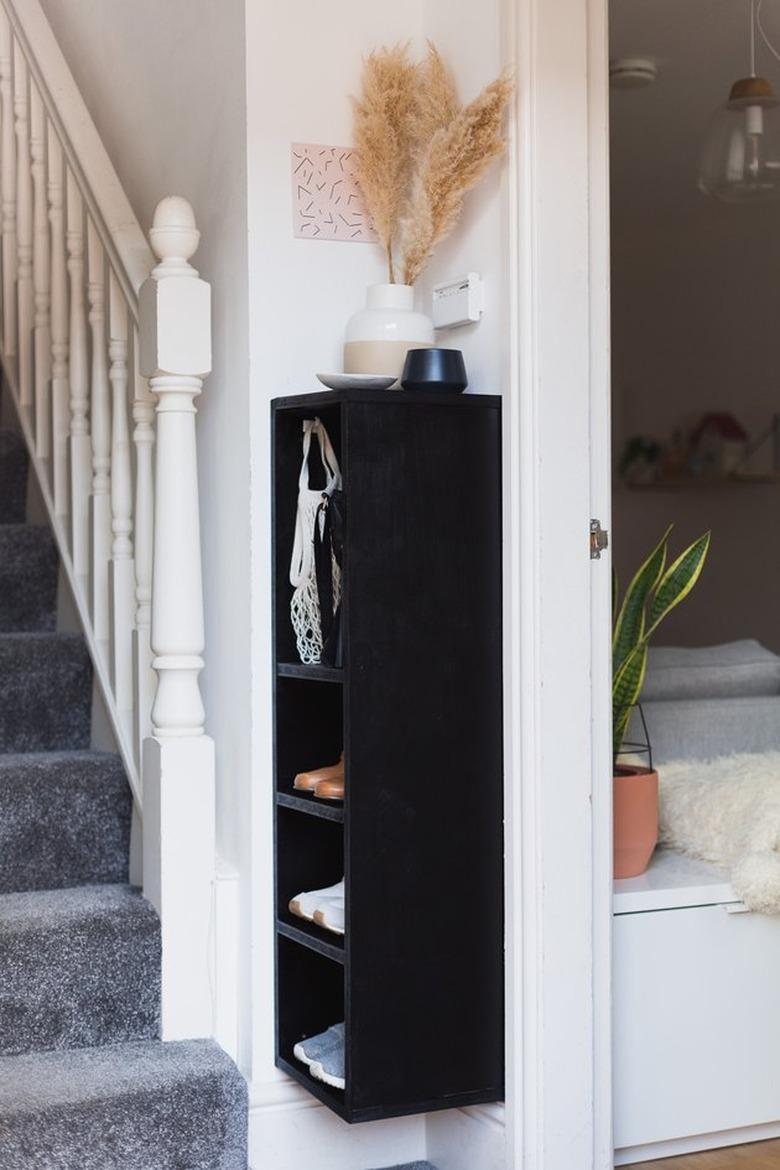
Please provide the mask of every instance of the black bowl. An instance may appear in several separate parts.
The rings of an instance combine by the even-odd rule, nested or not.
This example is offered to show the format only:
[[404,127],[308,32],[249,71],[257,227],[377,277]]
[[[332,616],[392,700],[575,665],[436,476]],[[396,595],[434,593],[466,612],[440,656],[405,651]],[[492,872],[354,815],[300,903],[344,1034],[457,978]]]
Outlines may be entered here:
[[401,379],[403,390],[437,393],[459,393],[464,391],[468,384],[464,360],[461,350],[438,348],[414,349],[408,351]]

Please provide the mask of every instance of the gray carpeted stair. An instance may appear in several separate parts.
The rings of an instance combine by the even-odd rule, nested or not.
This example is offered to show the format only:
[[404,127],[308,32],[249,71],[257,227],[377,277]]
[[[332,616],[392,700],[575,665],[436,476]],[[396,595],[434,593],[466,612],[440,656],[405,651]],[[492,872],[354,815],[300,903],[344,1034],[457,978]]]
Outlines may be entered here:
[[131,797],[121,760],[113,754],[83,751],[79,752],[0,754],[0,894],[99,883],[122,883],[127,881],[131,806]]
[[160,958],[160,922],[150,904],[137,892],[125,885],[97,885],[58,890],[0,895],[0,1053],[7,1054],[68,1047],[87,1047],[157,1037],[159,1029]]
[[7,428],[0,428],[0,524],[18,523],[24,521],[26,496],[28,460],[23,440],[17,432]]
[[92,668],[83,638],[74,634],[38,633],[0,633],[0,752],[35,752],[85,749],[89,747],[92,676]]
[[22,524],[0,525],[0,632],[42,632],[54,630],[55,621],[58,562],[55,544],[48,528]]
[[58,562],[49,530],[24,524],[28,463],[22,440],[12,430],[0,429],[0,1170],[246,1170],[247,1103],[245,1082],[229,1058],[213,1042],[160,1043],[160,923],[152,906],[127,884],[132,799],[120,759],[91,749],[92,666],[82,636],[55,633]]
[[12,1059],[0,1059],[0,1165],[5,1170],[246,1170],[246,1084],[232,1063],[213,1041],[194,1041],[164,1044],[144,1043],[61,1053],[38,1053]]

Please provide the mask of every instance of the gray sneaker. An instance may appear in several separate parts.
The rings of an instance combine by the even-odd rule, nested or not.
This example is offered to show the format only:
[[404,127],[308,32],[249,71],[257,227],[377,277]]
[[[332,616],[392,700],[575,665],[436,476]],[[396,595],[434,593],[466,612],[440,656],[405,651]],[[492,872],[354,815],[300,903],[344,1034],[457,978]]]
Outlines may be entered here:
[[304,1040],[295,1045],[293,1052],[295,1058],[308,1066],[312,1076],[333,1087],[344,1090],[345,1085],[344,1027],[343,1022],[328,1028],[325,1032]]

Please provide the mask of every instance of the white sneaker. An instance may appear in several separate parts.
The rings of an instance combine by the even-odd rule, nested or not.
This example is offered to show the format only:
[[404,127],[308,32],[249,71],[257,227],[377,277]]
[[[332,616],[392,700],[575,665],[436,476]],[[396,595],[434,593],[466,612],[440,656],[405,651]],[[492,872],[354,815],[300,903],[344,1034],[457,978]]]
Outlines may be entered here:
[[323,899],[321,906],[314,912],[313,920],[316,924],[332,932],[343,936],[345,932],[345,909],[343,895],[339,898],[333,898]]
[[290,900],[288,907],[292,914],[308,921],[314,921],[316,912],[322,908],[326,902],[333,900],[340,901],[342,908],[342,920],[343,918],[344,890],[344,879],[330,887],[324,888],[318,890],[300,893]]

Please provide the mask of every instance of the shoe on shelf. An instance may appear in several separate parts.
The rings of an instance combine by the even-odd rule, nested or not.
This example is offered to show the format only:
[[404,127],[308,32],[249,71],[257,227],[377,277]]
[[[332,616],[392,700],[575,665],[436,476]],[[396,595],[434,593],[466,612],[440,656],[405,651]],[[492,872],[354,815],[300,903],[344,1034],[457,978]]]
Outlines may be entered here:
[[326,903],[336,902],[341,904],[343,918],[344,892],[344,879],[331,886],[313,891],[306,891],[298,894],[288,902],[289,911],[296,916],[309,921],[314,921],[315,914],[325,907]]
[[337,764],[325,766],[309,771],[298,773],[294,779],[294,789],[301,791],[314,791],[319,782],[341,779],[343,786],[344,772],[344,754],[342,750]]
[[343,936],[345,932],[345,912],[343,892],[341,898],[329,898],[323,900],[313,916],[314,923],[327,930]]
[[325,1032],[301,1041],[295,1045],[293,1052],[296,1059],[307,1065],[312,1076],[333,1087],[344,1090],[345,1086],[344,1033],[344,1022],[329,1027]]
[[345,792],[345,781],[343,772],[340,777],[326,778],[319,781],[314,788],[314,796],[321,799],[332,800],[344,800]]

